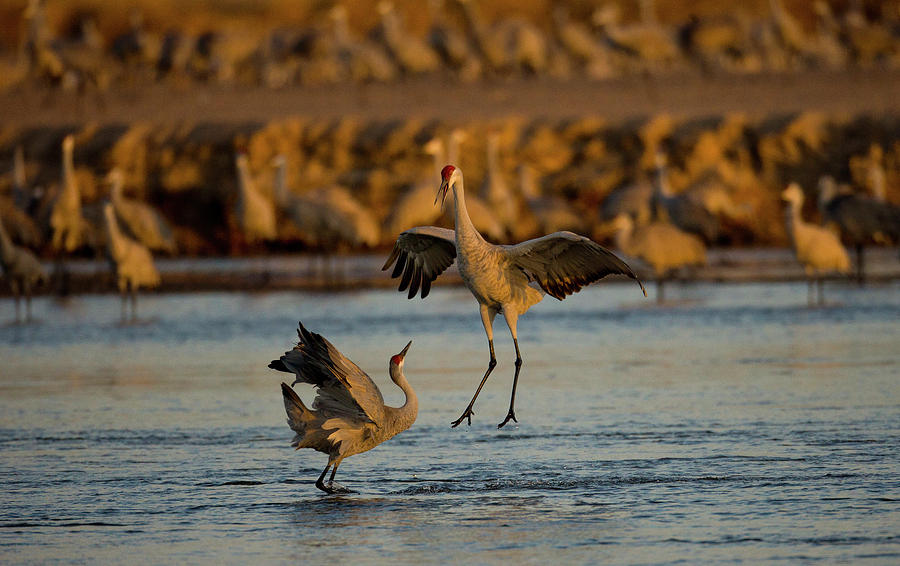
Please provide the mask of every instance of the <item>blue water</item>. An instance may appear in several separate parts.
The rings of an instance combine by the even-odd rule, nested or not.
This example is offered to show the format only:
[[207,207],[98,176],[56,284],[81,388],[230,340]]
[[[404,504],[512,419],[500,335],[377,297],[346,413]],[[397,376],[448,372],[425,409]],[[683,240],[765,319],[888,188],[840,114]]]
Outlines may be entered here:
[[[451,429],[484,371],[489,356],[476,305],[464,289],[437,287],[424,302],[388,290],[346,293],[172,294],[141,297],[139,324],[120,326],[117,296],[80,296],[63,303],[44,297],[35,302],[36,325],[11,325],[12,301],[0,300],[0,478],[4,502],[0,510],[0,561],[7,563],[193,563],[594,564],[808,563],[897,564],[900,553],[900,283],[865,288],[829,284],[825,308],[807,309],[805,283],[673,285],[666,294],[674,301],[659,308],[629,284],[598,284],[560,303],[549,297],[519,321],[519,339],[525,361],[516,404],[520,425],[495,429],[506,413],[515,353],[501,317],[495,327],[498,366],[482,393],[471,428]],[[326,496],[312,486],[327,459],[317,452],[292,450],[278,385],[287,375],[267,369],[268,362],[292,346],[298,321],[324,335],[374,377],[389,404],[401,405],[403,396],[387,377],[388,358],[413,339],[404,370],[420,398],[420,415],[413,427],[382,446],[345,460],[336,478],[358,494]]]

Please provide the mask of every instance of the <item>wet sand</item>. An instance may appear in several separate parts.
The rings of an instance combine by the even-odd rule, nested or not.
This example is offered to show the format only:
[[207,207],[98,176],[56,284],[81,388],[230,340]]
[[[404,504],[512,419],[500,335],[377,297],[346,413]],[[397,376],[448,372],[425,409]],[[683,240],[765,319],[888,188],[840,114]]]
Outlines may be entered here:
[[368,119],[412,118],[463,121],[519,115],[550,118],[598,116],[615,121],[641,117],[667,111],[685,118],[739,112],[752,116],[809,111],[878,115],[900,111],[900,73],[874,69],[870,70],[747,75],[701,75],[693,73],[622,78],[607,81],[532,79],[499,80],[463,85],[446,76],[412,79],[399,83],[350,86],[293,87],[277,90],[263,88],[157,84],[83,95],[16,89],[0,94],[0,123],[9,128],[73,125],[81,123],[186,122],[239,123],[266,121],[290,115],[319,119],[353,115]]

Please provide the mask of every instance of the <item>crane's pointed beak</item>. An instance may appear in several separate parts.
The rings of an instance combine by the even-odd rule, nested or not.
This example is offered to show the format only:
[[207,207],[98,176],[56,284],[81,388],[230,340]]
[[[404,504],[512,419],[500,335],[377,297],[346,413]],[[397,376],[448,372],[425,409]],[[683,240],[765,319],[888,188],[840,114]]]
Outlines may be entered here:
[[443,207],[449,187],[449,181],[445,179],[440,186],[435,199],[434,204],[436,205],[440,198],[441,204],[441,209]]
[[412,341],[409,341],[409,342],[402,350],[398,355],[401,357],[405,357],[406,354],[410,347],[411,347]]

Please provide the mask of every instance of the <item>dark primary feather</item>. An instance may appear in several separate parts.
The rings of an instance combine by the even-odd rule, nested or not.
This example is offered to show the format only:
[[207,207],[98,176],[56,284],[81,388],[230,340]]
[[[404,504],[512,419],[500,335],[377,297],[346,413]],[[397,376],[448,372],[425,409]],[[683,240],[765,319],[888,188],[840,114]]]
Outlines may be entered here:
[[412,299],[420,289],[423,300],[429,294],[432,282],[452,264],[456,257],[455,234],[453,230],[434,227],[417,227],[403,232],[399,236],[391,253],[382,268],[383,272],[396,262],[390,277],[394,278],[401,277],[399,292],[409,289],[408,298]]
[[613,274],[625,275],[637,281],[646,295],[642,284],[627,264],[610,251],[590,239],[570,232],[558,232],[512,246],[505,246],[513,262],[527,273],[529,278],[537,282],[546,293],[560,300],[571,294],[579,291],[582,287]]
[[336,414],[340,412],[365,420],[377,423],[382,420],[384,409],[383,397],[371,378],[322,336],[307,330],[302,324],[298,323],[298,334],[300,341],[294,349],[285,353],[280,359],[270,362],[269,367],[276,370],[296,374],[296,379],[294,383],[301,382],[312,384],[318,388],[318,395],[313,404],[313,409],[323,409],[327,412]]

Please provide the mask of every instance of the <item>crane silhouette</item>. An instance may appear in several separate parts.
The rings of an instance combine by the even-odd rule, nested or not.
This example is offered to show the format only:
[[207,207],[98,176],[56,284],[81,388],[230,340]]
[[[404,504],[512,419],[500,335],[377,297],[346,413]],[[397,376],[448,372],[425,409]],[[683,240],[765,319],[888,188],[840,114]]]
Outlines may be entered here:
[[[335,473],[344,458],[367,451],[409,428],[416,420],[418,409],[418,398],[403,373],[404,359],[411,345],[411,341],[397,354],[390,358],[389,373],[392,380],[404,393],[406,398],[404,405],[396,408],[385,405],[381,392],[370,377],[322,336],[307,330],[300,321],[298,331],[299,342],[296,347],[270,363],[269,368],[297,375],[293,384],[308,383],[318,388],[311,409],[307,408],[294,390],[285,383],[281,384],[288,424],[296,434],[291,443],[296,449],[309,448],[328,454],[328,463],[316,482],[316,487],[328,493],[353,493],[348,488],[334,483]],[[324,483],[325,475],[331,467],[331,474],[328,483]]]
[[804,198],[803,191],[797,183],[791,183],[782,193],[782,199],[788,203],[785,213],[786,227],[797,259],[803,266],[808,279],[808,305],[812,305],[813,280],[817,283],[818,291],[817,303],[821,306],[824,302],[822,276],[830,272],[846,273],[850,271],[849,256],[836,235],[827,229],[803,221],[801,214]]
[[396,262],[392,277],[402,276],[399,291],[409,289],[408,298],[413,298],[420,289],[422,299],[429,294],[432,282],[456,260],[464,283],[479,303],[481,318],[489,342],[490,358],[488,367],[472,399],[462,414],[451,426],[456,427],[465,419],[471,424],[472,408],[481,390],[497,363],[494,351],[492,323],[496,315],[502,313],[511,332],[516,352],[515,371],[508,415],[497,427],[501,428],[511,420],[517,422],[514,409],[517,382],[523,362],[517,340],[517,319],[547,294],[561,300],[585,286],[611,274],[623,274],[636,280],[646,296],[643,286],[628,266],[611,252],[586,237],[563,231],[513,245],[495,245],[487,242],[475,228],[467,213],[462,171],[452,165],[446,165],[441,172],[442,181],[437,197],[444,201],[448,192],[452,189],[455,209],[455,231],[431,226],[412,228],[400,234],[383,268],[387,269]]
[[126,319],[126,297],[130,296],[132,322],[136,319],[137,301],[136,294],[140,287],[157,287],[160,283],[160,277],[149,251],[145,246],[123,234],[119,227],[112,203],[106,203],[103,208],[110,259],[114,267],[118,286],[122,300],[121,318],[124,323]]
[[20,322],[20,296],[24,294],[26,306],[26,322],[31,322],[31,298],[34,287],[46,282],[48,277],[46,272],[35,255],[27,248],[16,246],[8,235],[0,217],[0,269],[9,282],[15,298],[15,314],[16,322]]

